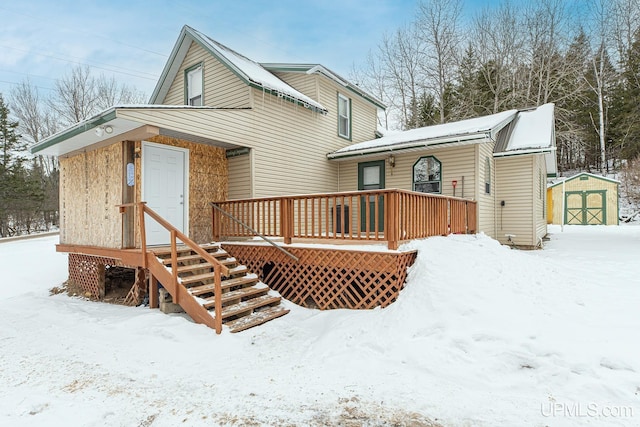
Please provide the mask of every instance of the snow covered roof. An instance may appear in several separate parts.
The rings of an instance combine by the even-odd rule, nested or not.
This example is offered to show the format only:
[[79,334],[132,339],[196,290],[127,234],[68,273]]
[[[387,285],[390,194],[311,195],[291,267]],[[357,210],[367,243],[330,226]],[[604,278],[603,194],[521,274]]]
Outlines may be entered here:
[[510,110],[491,115],[449,123],[425,127],[387,135],[377,139],[357,143],[328,154],[328,159],[338,159],[377,153],[424,148],[430,146],[443,144],[462,143],[472,143],[485,141],[494,138],[496,133],[513,120],[518,112],[517,110]]
[[586,172],[582,172],[574,175],[570,177],[563,177],[559,178],[558,182],[548,185],[548,188],[554,187],[568,181],[584,176],[588,176],[593,178],[611,182],[618,184],[621,182],[612,178],[607,177]]
[[375,155],[381,153],[422,149],[442,144],[455,145],[496,141],[494,153],[495,157],[540,153],[544,153],[548,176],[557,175],[557,164],[555,154],[555,137],[554,104],[550,103],[536,108],[521,110],[510,110],[491,115],[454,122],[387,134],[381,138],[353,144],[329,154],[327,158],[337,160],[350,158],[356,156]]
[[520,110],[516,118],[513,122],[509,137],[502,146],[496,146],[495,154],[505,153],[517,151],[546,150],[552,149],[555,145],[554,106],[553,102],[535,108],[524,110]]
[[556,157],[554,103],[548,103],[538,107],[519,111],[517,116],[505,131],[498,138],[494,151],[494,157],[501,157],[526,154],[545,153],[545,161],[548,176],[557,176],[557,161]]
[[333,71],[320,64],[281,63],[260,63],[266,69],[273,72],[289,72],[311,74],[319,74],[328,78],[338,84],[354,92],[363,98],[380,108],[386,109],[386,105],[381,101],[355,84],[350,82]]
[[305,107],[318,112],[326,113],[327,109],[321,104],[293,88],[256,62],[240,54],[185,24],[150,99],[150,103],[156,103],[160,101],[166,96],[192,41],[198,43],[247,84],[281,97],[287,98]]

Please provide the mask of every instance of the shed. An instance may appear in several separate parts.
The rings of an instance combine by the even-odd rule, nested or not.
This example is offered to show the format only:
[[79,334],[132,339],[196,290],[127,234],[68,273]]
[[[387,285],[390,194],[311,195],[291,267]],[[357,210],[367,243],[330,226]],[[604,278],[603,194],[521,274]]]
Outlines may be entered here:
[[583,172],[550,185],[547,190],[549,203],[548,208],[548,222],[556,224],[595,225],[618,225],[619,211],[618,203],[619,199],[619,181],[610,178]]

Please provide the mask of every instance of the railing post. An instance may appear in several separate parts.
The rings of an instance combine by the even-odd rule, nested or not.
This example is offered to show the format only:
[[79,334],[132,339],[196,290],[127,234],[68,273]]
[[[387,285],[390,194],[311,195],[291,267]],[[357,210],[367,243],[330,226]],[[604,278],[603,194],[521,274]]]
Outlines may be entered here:
[[179,292],[178,277],[177,254],[176,229],[170,229],[171,242],[170,240],[171,246],[172,274],[175,287],[175,294],[173,299],[175,304],[179,304]]
[[137,204],[138,208],[140,227],[141,249],[143,258],[142,263],[144,268],[148,268],[147,261],[146,236],[145,217],[145,202],[140,202]]
[[293,228],[293,204],[291,199],[287,198],[280,198],[280,231],[283,236],[285,244],[291,244],[292,240]]
[[221,235],[220,231],[220,215],[214,207],[212,205],[212,238],[214,242],[219,242],[220,240]]
[[396,191],[386,193],[385,214],[384,234],[387,241],[388,249],[393,250],[397,250],[398,246],[398,240],[399,232],[398,227],[399,219],[398,210],[399,206],[398,199],[398,192]]
[[221,275],[221,271],[219,267],[214,267],[214,280],[215,302],[214,306],[215,314],[215,320],[214,322],[216,333],[219,334],[222,332],[222,306]]
[[150,275],[149,282],[149,308],[153,309],[157,309],[159,305],[158,296],[158,281],[154,275]]

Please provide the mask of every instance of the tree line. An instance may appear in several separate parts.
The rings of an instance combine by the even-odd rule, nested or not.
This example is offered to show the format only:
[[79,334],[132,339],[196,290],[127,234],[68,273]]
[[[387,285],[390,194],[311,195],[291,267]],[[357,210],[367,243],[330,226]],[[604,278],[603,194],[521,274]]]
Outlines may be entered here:
[[132,87],[119,83],[113,78],[93,75],[88,67],[77,66],[66,75],[56,81],[53,89],[48,96],[42,96],[37,87],[26,80],[12,90],[7,99],[0,92],[0,238],[57,228],[59,224],[59,163],[54,156],[32,156],[28,151],[28,147],[73,124],[91,117],[116,104],[140,104],[146,102],[146,96]]
[[507,110],[534,107],[550,102],[556,103],[556,120],[557,156],[560,171],[577,169],[607,172],[640,155],[640,30],[640,0],[539,0],[524,4],[507,1],[484,9],[471,18],[463,21],[463,0],[423,0],[418,3],[412,22],[392,33],[386,34],[361,65],[354,68],[351,78],[389,106],[379,123],[384,127],[407,129],[454,121]]

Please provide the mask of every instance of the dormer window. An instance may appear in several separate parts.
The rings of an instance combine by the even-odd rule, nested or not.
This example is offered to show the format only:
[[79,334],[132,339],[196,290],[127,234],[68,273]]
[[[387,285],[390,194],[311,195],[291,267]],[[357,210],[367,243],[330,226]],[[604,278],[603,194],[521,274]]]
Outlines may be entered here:
[[185,70],[186,96],[186,104],[193,106],[203,106],[203,81],[202,64],[198,64]]
[[351,103],[350,99],[338,93],[338,132],[339,136],[347,139],[351,139]]

